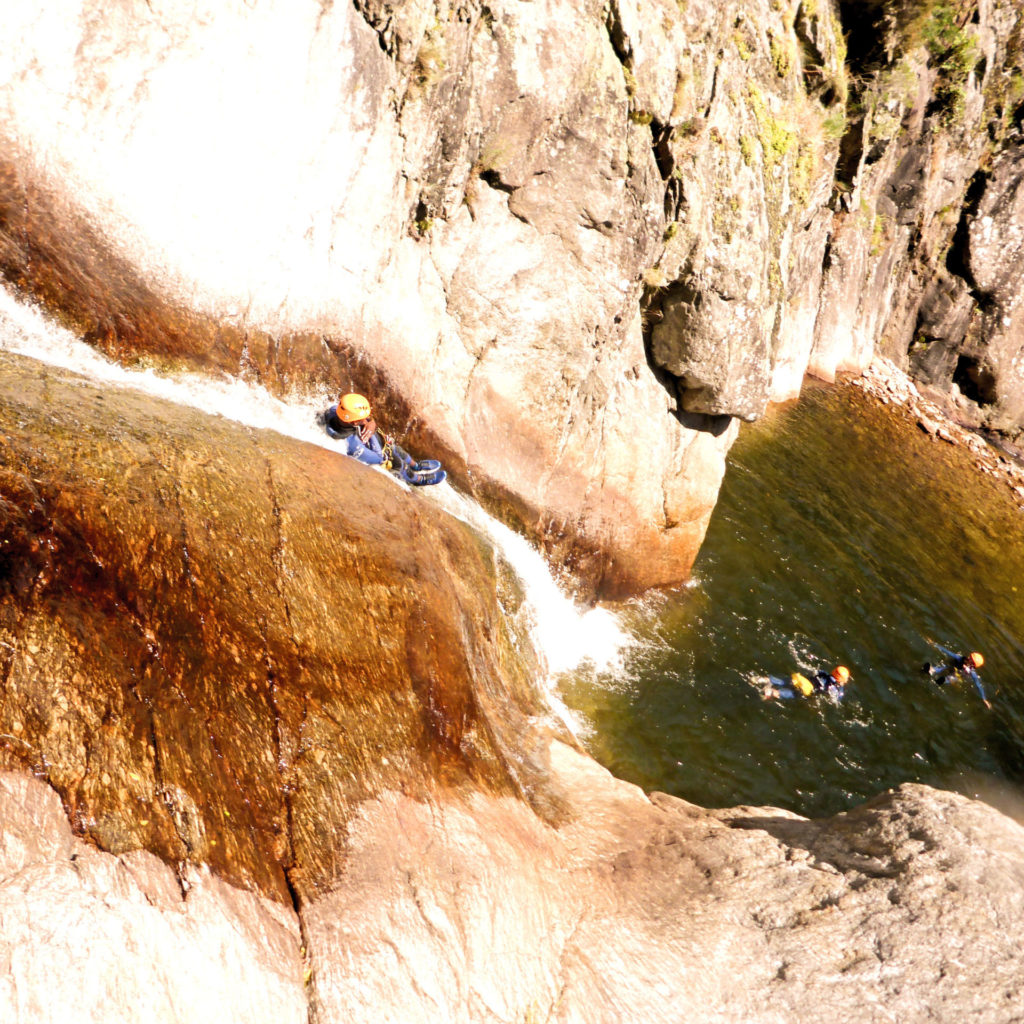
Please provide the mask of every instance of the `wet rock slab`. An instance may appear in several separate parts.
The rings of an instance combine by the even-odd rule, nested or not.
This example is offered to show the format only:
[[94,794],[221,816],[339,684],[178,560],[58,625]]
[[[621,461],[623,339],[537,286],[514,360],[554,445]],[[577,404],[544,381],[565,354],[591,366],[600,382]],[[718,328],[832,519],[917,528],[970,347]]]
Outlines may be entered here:
[[358,803],[390,787],[423,796],[440,784],[529,793],[540,806],[550,799],[533,757],[542,705],[498,607],[493,556],[467,529],[388,477],[337,454],[117,389],[100,387],[27,360],[0,354],[0,679],[0,754],[7,767],[32,769],[59,791],[76,832],[113,854],[144,847],[173,864],[211,864],[228,879],[284,901],[329,887],[343,868],[344,822]]

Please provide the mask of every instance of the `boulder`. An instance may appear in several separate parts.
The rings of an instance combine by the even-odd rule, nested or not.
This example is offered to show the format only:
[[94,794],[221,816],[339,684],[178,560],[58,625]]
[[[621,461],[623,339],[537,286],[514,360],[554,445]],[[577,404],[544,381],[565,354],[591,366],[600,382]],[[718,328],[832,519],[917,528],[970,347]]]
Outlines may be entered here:
[[780,1021],[829,1019],[844,1024],[869,1019],[917,1022],[976,1018],[989,1024],[1011,1024],[1024,1004],[1024,978],[1016,932],[1024,918],[1024,829],[989,806],[917,785],[904,785],[831,820],[809,821],[773,808],[739,808],[710,812],[662,794],[643,795],[568,748],[555,746],[551,765],[573,795],[569,819],[554,830],[503,799],[425,807],[398,795],[364,807],[350,834],[350,873],[339,887],[302,914],[313,952],[317,1005],[325,1020],[494,1022],[539,1019],[608,1024],[624,1020]]
[[175,866],[211,865],[223,878],[289,903],[330,887],[344,868],[338,841],[351,809],[376,792],[397,789],[422,797],[440,783],[527,794],[543,814],[556,814],[559,799],[542,772],[545,703],[533,682],[540,671],[514,613],[522,597],[485,543],[418,491],[337,452],[249,428],[129,391],[100,385],[0,352],[3,436],[0,449],[0,629],[6,699],[0,713],[0,756],[5,767],[34,770],[59,792],[77,833],[114,854],[144,847]]

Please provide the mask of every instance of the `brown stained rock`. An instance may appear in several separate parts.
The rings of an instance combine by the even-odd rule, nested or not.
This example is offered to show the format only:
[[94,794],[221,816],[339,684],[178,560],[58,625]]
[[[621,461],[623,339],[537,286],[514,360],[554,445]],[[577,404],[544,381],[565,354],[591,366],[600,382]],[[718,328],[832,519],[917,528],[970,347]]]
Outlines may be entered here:
[[332,883],[343,869],[346,821],[357,804],[387,788],[423,797],[440,785],[529,794],[539,809],[556,814],[557,799],[538,773],[538,704],[528,663],[510,653],[512,640],[495,602],[493,555],[465,529],[386,476],[339,455],[113,388],[103,389],[24,359],[0,354],[0,502],[0,676],[0,743],[6,765],[31,767],[59,790],[76,831],[112,852],[148,848],[170,862],[209,863],[230,879],[287,900],[290,886],[306,897]]
[[[82,0],[68,35],[54,40],[41,13],[8,16],[0,105],[12,112],[0,152],[0,273],[102,349],[126,360],[143,353],[256,378],[277,392],[311,382],[368,390],[414,449],[436,452],[461,485],[540,544],[558,570],[567,565],[585,595],[621,596],[686,580],[711,513],[733,430],[719,421],[763,407],[770,332],[783,291],[800,290],[800,316],[781,315],[790,334],[805,334],[827,219],[818,218],[807,242],[800,228],[827,196],[836,144],[813,131],[837,103],[841,39],[825,10],[800,15],[800,29],[768,0],[750,4],[557,4],[550,11],[513,2],[447,9],[377,0],[245,17],[225,8],[204,20],[144,7],[126,21],[93,0]],[[640,318],[650,290],[681,276],[730,310],[728,361],[715,350],[723,335],[702,317],[705,339],[681,386],[652,351]],[[223,70],[210,61],[229,122],[265,124],[253,144],[210,153],[201,125],[215,102],[175,124],[162,113],[165,98],[177,106],[192,86],[194,53],[216,52],[221,32],[233,42]],[[310,116],[275,128],[272,113],[251,106],[263,91],[269,22],[303,43],[289,50],[288,83],[305,82],[297,102]],[[135,185],[149,181],[141,137],[157,141],[153,181],[167,173],[174,195],[134,204]],[[239,182],[256,188],[280,156],[284,175],[260,191],[258,203],[240,202]],[[725,85],[751,77],[767,105],[756,117],[744,90]],[[238,220],[263,226],[242,254],[233,245]],[[797,145],[780,161],[770,143],[774,121]],[[265,140],[296,131],[296,144],[261,160]],[[816,78],[809,100],[799,65],[804,44]],[[43,93],[59,113],[40,118],[29,111]],[[79,164],[81,143],[105,158]],[[284,88],[274,91],[277,111],[292,105]],[[769,23],[785,57],[773,63]],[[40,136],[39,126],[57,121],[68,129]],[[113,179],[130,164],[139,170],[119,186]],[[209,198],[218,216],[195,216]]]
[[[1020,414],[1019,138],[1015,138],[1024,23],[1017,0],[965,5],[945,53],[938,47],[949,5],[744,2],[652,2],[440,5],[373,0],[249,13],[220,5],[209,19],[143,5],[129,18],[98,0],[76,0],[68,32],[54,36],[46,7],[13,6],[1,22],[3,138],[0,156],[0,276],[43,302],[98,347],[128,360],[142,353],[259,379],[276,392],[310,382],[370,391],[416,449],[439,453],[457,481],[543,546],[553,564],[576,573],[583,592],[615,597],[687,578],[711,513],[732,432],[710,436],[727,417],[755,418],[770,400],[794,398],[807,369],[827,378],[865,366],[877,349],[951,392],[954,382],[988,424],[1013,429]],[[244,146],[212,145],[223,125],[262,124]],[[194,100],[195,54],[221,52],[221,59],[205,62],[211,103]],[[266,94],[266,64],[285,60],[279,87]],[[187,99],[189,116],[165,117]],[[282,55],[279,35],[296,42]]]
[[[59,1012],[77,992],[83,1021],[123,1020],[121,1005],[99,1001],[92,979],[110,979],[113,955],[126,974],[120,987],[148,1019],[188,1020],[197,989],[216,997],[219,1019],[336,1022],[662,1021],[771,1022],[868,1020],[1017,1022],[1024,1000],[1019,935],[1024,922],[1024,831],[990,807],[913,785],[828,820],[810,821],[769,807],[709,811],[617,781],[583,754],[551,739],[522,647],[514,650],[495,591],[493,557],[470,533],[385,476],[331,453],[0,354],[0,752],[22,775],[0,777],[0,959],[12,962],[0,993],[18,995],[18,1024]],[[27,767],[60,794],[70,829],[53,794],[23,774]],[[276,904],[228,885],[226,878],[274,897]],[[60,985],[48,984],[42,963],[61,969]]]

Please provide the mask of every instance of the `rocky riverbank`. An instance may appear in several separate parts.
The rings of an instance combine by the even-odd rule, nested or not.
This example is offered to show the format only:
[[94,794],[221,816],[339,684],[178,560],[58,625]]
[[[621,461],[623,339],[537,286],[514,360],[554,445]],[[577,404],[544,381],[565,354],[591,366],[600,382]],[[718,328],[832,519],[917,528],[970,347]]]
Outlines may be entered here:
[[862,390],[884,404],[903,408],[915,419],[921,430],[938,441],[960,448],[969,454],[978,472],[1005,484],[1012,493],[1020,509],[1024,512],[1024,451],[1003,437],[983,429],[976,405],[960,396],[958,391],[944,393],[926,385],[920,386],[890,361],[877,356],[861,374],[848,376],[849,384]]

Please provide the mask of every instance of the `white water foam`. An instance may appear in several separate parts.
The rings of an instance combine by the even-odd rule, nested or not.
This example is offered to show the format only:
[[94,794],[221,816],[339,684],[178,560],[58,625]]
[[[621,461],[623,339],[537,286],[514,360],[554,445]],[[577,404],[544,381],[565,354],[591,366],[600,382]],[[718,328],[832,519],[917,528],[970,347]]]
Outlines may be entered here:
[[510,564],[523,584],[533,615],[531,630],[536,646],[545,656],[549,673],[554,676],[588,663],[600,671],[609,670],[621,664],[622,653],[633,641],[612,611],[599,607],[581,609],[565,594],[554,579],[542,555],[524,538],[490,516],[474,502],[449,487],[446,493],[439,496],[440,503],[452,514],[486,536]]
[[[24,303],[0,286],[0,348],[78,373],[95,381],[131,389],[261,429],[270,429],[298,440],[334,450],[336,445],[316,422],[316,414],[330,404],[331,396],[325,391],[296,395],[286,402],[259,385],[225,375],[178,373],[172,377],[147,369],[126,368],[103,355],[48,318],[40,309]],[[526,540],[487,514],[482,507],[445,485],[422,489],[424,494],[487,538],[501,553],[521,581],[530,609],[532,643],[546,666],[549,697],[562,718],[570,718],[553,689],[555,677],[588,662],[599,670],[615,669],[632,639],[612,612],[602,608],[580,609],[558,586],[541,555]]]

